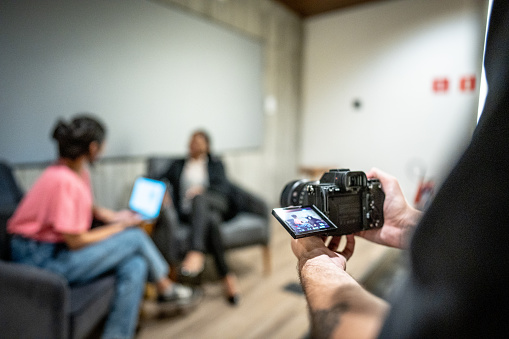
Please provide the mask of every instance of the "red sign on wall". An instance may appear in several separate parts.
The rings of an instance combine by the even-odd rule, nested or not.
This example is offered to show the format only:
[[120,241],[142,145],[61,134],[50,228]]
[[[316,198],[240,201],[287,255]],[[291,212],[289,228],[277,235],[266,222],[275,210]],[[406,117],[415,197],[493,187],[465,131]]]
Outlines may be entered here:
[[[459,90],[462,92],[474,92],[476,89],[476,75],[469,75],[467,76],[461,76],[459,83]],[[433,91],[436,93],[448,93],[449,89],[450,80],[446,77],[441,77],[433,79]]]
[[476,77],[474,76],[465,76],[460,79],[460,90],[463,92],[470,92],[475,90],[476,88]]
[[448,78],[435,78],[433,82],[433,91],[436,93],[446,93],[449,89],[449,82]]

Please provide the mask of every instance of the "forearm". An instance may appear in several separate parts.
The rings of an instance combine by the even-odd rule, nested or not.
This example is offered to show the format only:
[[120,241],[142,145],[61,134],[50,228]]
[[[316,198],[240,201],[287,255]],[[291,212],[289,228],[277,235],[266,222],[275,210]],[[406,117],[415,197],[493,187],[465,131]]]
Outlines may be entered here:
[[78,234],[64,234],[64,238],[66,243],[69,248],[74,250],[82,248],[86,246],[106,239],[124,230],[128,226],[124,223],[118,222],[94,228],[84,233]]
[[311,319],[312,337],[322,338],[337,337],[347,338],[351,337],[358,338],[373,338],[378,334],[388,309],[387,303],[366,291],[348,274],[342,269],[338,269],[337,264],[333,262],[329,256],[325,254],[308,259],[302,259],[298,262],[301,281],[308,302]]
[[95,218],[105,223],[111,223],[115,221],[116,216],[116,212],[107,208],[98,206],[93,206],[93,214]]

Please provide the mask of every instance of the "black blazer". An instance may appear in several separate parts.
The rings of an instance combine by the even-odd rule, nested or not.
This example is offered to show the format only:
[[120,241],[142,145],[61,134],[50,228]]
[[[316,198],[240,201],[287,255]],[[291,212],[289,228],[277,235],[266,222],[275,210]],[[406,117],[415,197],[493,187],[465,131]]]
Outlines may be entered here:
[[[208,166],[209,185],[208,190],[224,195],[227,199],[231,206],[231,191],[232,193],[231,185],[226,176],[225,170],[222,162],[220,159],[209,154],[208,157]],[[171,184],[173,191],[172,197],[179,216],[182,217],[181,204],[180,180],[183,170],[185,164],[186,158],[174,160],[162,178],[167,179]]]

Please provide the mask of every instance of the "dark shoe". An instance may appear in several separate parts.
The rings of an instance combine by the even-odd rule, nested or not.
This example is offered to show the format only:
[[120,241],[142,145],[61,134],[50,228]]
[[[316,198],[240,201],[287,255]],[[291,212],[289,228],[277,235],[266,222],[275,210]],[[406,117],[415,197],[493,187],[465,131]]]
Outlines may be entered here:
[[240,302],[240,296],[237,294],[236,294],[232,296],[228,296],[227,299],[230,305],[235,306],[237,306]]
[[223,279],[223,282],[225,289],[227,297],[226,297],[230,305],[235,306],[239,304],[240,300],[240,295],[239,295],[237,286],[238,284],[236,276],[233,273],[229,272],[231,273],[227,273]]

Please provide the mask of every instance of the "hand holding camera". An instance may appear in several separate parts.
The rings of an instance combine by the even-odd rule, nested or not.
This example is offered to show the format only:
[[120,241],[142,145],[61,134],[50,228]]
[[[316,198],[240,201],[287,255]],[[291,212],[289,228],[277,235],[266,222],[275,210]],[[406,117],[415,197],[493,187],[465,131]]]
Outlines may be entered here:
[[362,231],[355,234],[375,243],[397,248],[403,249],[408,247],[411,235],[415,227],[420,220],[423,213],[410,205],[405,198],[398,181],[396,178],[376,168],[374,168],[366,173],[368,178],[375,178],[379,180],[383,187],[385,194],[385,198],[383,211],[384,215],[384,227],[375,231]]
[[313,235],[338,236],[382,227],[384,223],[383,209],[385,196],[380,181],[376,179],[368,179],[364,172],[342,169],[338,170],[333,169],[323,175],[318,182],[303,180],[292,181],[285,186],[281,195],[281,208],[273,209],[272,213],[276,218],[294,238],[299,238]]

